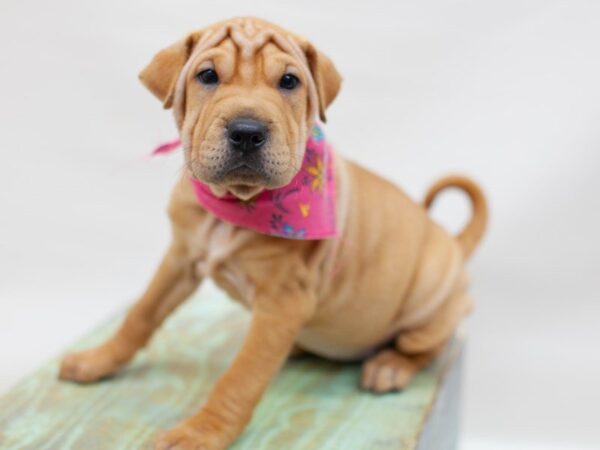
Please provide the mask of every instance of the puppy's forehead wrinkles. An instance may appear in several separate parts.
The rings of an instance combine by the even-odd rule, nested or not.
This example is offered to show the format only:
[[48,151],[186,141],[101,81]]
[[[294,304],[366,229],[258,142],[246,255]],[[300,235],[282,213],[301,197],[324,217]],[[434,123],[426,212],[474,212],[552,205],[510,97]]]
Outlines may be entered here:
[[266,42],[270,40],[272,36],[272,30],[268,29],[258,29],[252,21],[247,19],[239,19],[239,22],[234,22],[230,27],[230,37],[240,50],[240,56],[243,61],[250,61],[258,50],[264,46]]
[[318,105],[318,98],[315,84],[311,74],[307,58],[300,46],[293,37],[282,31],[277,30],[250,18],[239,18],[228,22],[222,26],[204,33],[197,43],[181,73],[177,82],[174,97],[174,113],[177,125],[181,127],[183,121],[185,104],[185,81],[192,62],[198,55],[207,50],[218,45],[229,36],[240,51],[240,68],[246,78],[252,76],[253,70],[252,59],[256,52],[268,42],[272,42],[282,50],[295,58],[300,64],[300,69],[309,83],[308,89],[310,108],[310,117],[316,117]]
[[240,52],[240,59],[244,62],[251,62],[256,53],[260,50],[268,43],[273,43],[283,51],[298,59],[299,63],[308,67],[308,62],[304,53],[294,39],[268,26],[255,21],[250,18],[239,18],[233,20],[222,28],[225,28],[224,38],[229,37],[233,43],[237,46]]
[[[292,49],[293,45],[287,42],[282,46],[280,44],[286,40],[284,37],[278,36],[276,31],[271,28],[262,26],[251,19],[246,19],[242,18],[233,21],[230,25],[229,36],[231,40],[239,49],[239,71],[242,77],[249,79],[254,75],[256,68],[254,56],[269,43],[273,43],[288,54]],[[294,52],[294,56],[298,56],[302,57],[301,53]]]

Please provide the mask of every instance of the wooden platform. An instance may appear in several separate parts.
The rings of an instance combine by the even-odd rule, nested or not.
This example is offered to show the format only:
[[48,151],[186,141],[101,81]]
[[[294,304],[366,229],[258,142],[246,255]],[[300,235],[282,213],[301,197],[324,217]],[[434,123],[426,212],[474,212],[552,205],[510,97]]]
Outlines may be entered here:
[[[132,365],[115,377],[97,384],[81,386],[56,380],[58,359],[49,363],[0,398],[0,448],[4,450],[96,450],[151,449],[153,439],[159,430],[169,427],[197,410],[218,377],[230,362],[241,343],[248,321],[248,315],[237,305],[213,291],[190,300],[160,330],[149,347],[138,356]],[[359,365],[340,365],[309,356],[288,362],[261,402],[248,429],[231,448],[238,450],[304,450],[308,449],[377,450],[391,449],[450,450],[455,448],[457,427],[461,342],[456,340],[435,365],[420,374],[405,392],[377,396],[358,390]],[[118,323],[120,315],[80,341],[74,348],[83,348],[100,342]]]

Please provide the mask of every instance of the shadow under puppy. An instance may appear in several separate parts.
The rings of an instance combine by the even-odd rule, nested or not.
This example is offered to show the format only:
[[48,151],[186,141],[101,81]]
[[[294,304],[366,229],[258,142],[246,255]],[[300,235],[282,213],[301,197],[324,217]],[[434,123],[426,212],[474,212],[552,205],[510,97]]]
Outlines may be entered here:
[[438,192],[448,187],[462,188],[471,198],[474,214],[464,230],[454,238],[430,220],[424,207],[416,204],[394,185],[334,153],[315,120],[325,121],[325,110],[337,95],[342,80],[331,61],[303,38],[255,17],[228,20],[195,32],[159,52],[140,75],[141,80],[166,108],[172,108],[182,141],[187,169],[175,186],[168,210],[172,226],[172,243],[147,290],[130,311],[116,334],[99,347],[66,356],[60,370],[60,378],[88,383],[110,375],[127,363],[148,342],[153,332],[174,309],[193,293],[204,278],[209,277],[252,312],[251,326],[237,357],[219,380],[199,413],[159,436],[155,449],[224,449],[242,432],[267,386],[292,351],[306,351],[336,360],[364,359],[361,386],[380,393],[404,388],[419,369],[427,365],[445,345],[463,316],[472,308],[463,264],[483,234],[487,216],[485,199],[477,185],[463,177],[446,177],[431,188],[424,205],[428,207]]

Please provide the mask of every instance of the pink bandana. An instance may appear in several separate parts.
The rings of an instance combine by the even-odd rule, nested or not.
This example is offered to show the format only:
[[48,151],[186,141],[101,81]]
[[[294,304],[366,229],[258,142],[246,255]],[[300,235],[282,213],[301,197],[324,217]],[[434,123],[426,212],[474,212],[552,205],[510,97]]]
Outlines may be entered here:
[[[230,194],[220,197],[215,196],[207,185],[195,179],[191,181],[199,203],[207,210],[224,221],[268,235],[288,238],[309,240],[330,238],[337,236],[335,201],[335,182],[333,168],[333,153],[320,127],[315,125],[306,144],[306,150],[301,169],[288,185],[276,189],[263,191],[251,200],[243,201]],[[173,149],[173,143],[168,143],[157,148],[154,153],[164,153]]]

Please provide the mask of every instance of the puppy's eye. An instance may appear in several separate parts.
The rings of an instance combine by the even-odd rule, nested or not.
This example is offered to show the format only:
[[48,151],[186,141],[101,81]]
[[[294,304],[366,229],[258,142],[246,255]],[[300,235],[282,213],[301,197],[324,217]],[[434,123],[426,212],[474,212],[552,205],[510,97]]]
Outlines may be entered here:
[[295,75],[291,74],[287,74],[283,75],[279,82],[279,87],[282,89],[288,90],[292,90],[296,88],[300,83],[300,80]]
[[202,84],[209,85],[213,85],[218,83],[219,79],[217,74],[215,70],[211,69],[205,69],[198,73],[196,77]]

